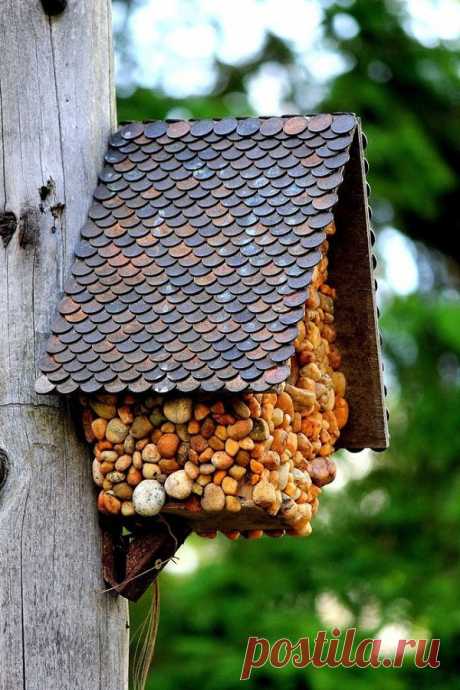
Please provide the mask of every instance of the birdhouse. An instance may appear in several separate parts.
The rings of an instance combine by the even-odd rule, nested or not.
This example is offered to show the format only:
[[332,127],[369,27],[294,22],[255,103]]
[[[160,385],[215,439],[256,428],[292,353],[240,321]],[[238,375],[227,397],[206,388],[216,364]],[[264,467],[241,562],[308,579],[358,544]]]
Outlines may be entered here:
[[[76,396],[80,400],[85,436],[94,448],[93,477],[99,491],[97,502],[106,532],[104,559],[106,579],[127,596],[135,599],[149,577],[144,571],[158,569],[191,530],[209,536],[220,530],[230,536],[309,535],[322,487],[335,477],[333,454],[338,447],[385,449],[388,443],[378,334],[362,134],[357,116],[340,113],[304,116],[128,123],[112,136],[89,213],[41,365],[37,392]],[[130,587],[123,584],[137,577],[141,579]]]

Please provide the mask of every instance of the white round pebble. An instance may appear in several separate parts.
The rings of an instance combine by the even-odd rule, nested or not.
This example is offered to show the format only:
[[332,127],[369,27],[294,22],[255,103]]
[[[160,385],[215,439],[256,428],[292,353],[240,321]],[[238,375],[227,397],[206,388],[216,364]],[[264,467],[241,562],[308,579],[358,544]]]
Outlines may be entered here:
[[191,479],[184,470],[178,470],[169,475],[165,483],[165,489],[168,495],[179,500],[189,497],[192,491],[192,481]]
[[159,513],[165,502],[165,488],[156,480],[151,479],[141,481],[136,487],[133,494],[133,501],[135,512],[142,516],[146,517],[153,516]]

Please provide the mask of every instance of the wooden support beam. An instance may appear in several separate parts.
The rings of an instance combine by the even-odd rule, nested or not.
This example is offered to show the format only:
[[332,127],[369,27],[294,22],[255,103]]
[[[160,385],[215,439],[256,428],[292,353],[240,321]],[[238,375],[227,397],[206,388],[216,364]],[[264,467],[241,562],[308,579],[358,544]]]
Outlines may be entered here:
[[0,690],[125,690],[128,685],[128,622],[126,601],[100,592],[104,587],[101,577],[100,538],[90,469],[89,448],[78,439],[67,405],[56,397],[38,397],[34,392],[38,356],[47,335],[57,296],[62,290],[79,232],[87,213],[110,131],[115,124],[110,0],[81,0],[62,5],[63,12],[55,17],[48,16],[39,0],[2,0],[0,11],[0,214]]

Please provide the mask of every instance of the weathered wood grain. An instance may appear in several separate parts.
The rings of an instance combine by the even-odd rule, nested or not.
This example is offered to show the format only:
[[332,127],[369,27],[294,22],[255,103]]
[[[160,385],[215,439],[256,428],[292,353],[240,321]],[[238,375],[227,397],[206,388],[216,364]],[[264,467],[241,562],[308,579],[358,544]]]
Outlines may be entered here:
[[127,610],[125,602],[97,592],[103,588],[100,572],[100,538],[86,446],[78,440],[66,403],[50,396],[40,397],[34,393],[38,356],[49,329],[49,325],[93,191],[109,132],[115,124],[114,94],[112,72],[110,0],[71,0],[62,15],[53,19],[46,16],[39,0],[3,0],[0,6],[0,258],[0,447],[8,459],[8,474],[0,493],[0,690],[124,690],[127,686]]

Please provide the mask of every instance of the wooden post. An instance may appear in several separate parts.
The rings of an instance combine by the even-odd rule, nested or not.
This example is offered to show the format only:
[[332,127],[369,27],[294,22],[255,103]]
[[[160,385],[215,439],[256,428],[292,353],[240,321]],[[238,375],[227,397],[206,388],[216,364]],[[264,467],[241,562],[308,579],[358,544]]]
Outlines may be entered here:
[[100,540],[87,446],[78,439],[66,403],[53,396],[38,397],[34,392],[38,356],[49,329],[50,321],[91,199],[109,133],[115,123],[111,41],[110,0],[69,0],[63,13],[49,18],[44,10],[54,13],[49,3],[36,0],[2,0],[0,11],[0,371],[0,690],[126,690],[128,655],[128,616],[125,601],[98,592],[103,588],[100,572]]

